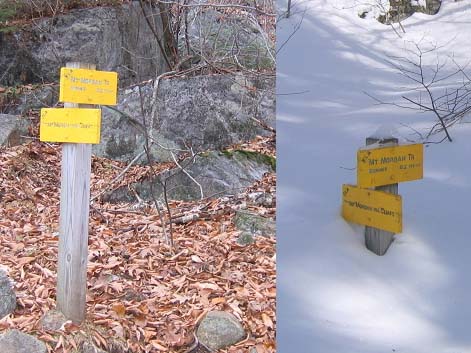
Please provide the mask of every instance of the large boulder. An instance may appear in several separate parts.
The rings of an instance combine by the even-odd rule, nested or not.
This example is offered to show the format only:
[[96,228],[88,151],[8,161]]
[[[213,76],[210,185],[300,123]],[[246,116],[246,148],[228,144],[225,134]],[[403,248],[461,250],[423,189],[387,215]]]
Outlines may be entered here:
[[[40,82],[52,82],[58,80],[60,68],[68,62],[76,61],[96,64],[98,70],[118,71],[121,86],[140,81],[152,77],[157,73],[165,71],[166,66],[153,34],[146,21],[139,3],[134,1],[120,6],[72,10],[67,13],[51,18],[37,20],[31,25],[17,32],[5,33],[0,32],[0,85],[10,85]],[[162,33],[162,27],[158,16],[152,16],[158,34]],[[148,6],[146,13],[157,12]]]
[[47,349],[45,344],[34,337],[17,330],[10,330],[0,335],[0,353],[47,353]]
[[28,119],[7,114],[0,114],[0,146],[13,146],[21,144],[24,140],[24,136],[29,135],[29,127],[31,123]]
[[[19,115],[23,116],[27,115],[30,110],[38,110],[42,108],[54,107],[57,104],[59,96],[59,87],[56,85],[46,85],[33,88],[29,90],[24,89],[20,94],[10,95],[4,95],[5,105],[3,111],[8,114]],[[1,96],[0,97],[0,104],[1,102]]]
[[[141,151],[145,141],[142,125],[146,126],[145,130],[157,143],[153,145],[152,152],[154,161],[173,161],[167,149],[186,150],[191,146],[194,152],[219,149],[232,144],[252,139],[258,135],[265,135],[269,133],[254,118],[272,127],[275,125],[275,78],[252,77],[239,74],[230,75],[212,75],[187,78],[161,79],[153,110],[152,104],[154,88],[152,83],[128,89],[121,93],[117,109],[125,114],[120,113],[112,108],[103,108],[101,143],[93,146],[93,153],[98,156],[129,162]],[[144,156],[140,159],[144,162]]]
[[188,34],[188,41],[181,39],[181,52],[185,51],[188,44],[195,57],[208,62],[215,66],[228,68],[261,69],[273,69],[275,65],[275,54],[274,43],[260,25],[255,17],[248,14],[232,15],[212,9],[203,9],[196,7],[188,13],[188,29],[183,32]]
[[[0,319],[8,315],[14,311],[16,307],[16,297],[15,293],[13,289],[12,283],[7,274],[0,269]],[[4,352],[1,349],[0,352]]]
[[[265,173],[274,171],[274,158],[257,153],[244,151],[236,151],[232,152],[209,152],[197,157],[191,162],[184,161],[180,163],[194,180],[184,173],[174,170],[164,173],[157,178],[149,179],[133,184],[131,188],[144,200],[152,200],[151,190],[154,189],[154,196],[159,199],[163,198],[163,191],[162,182],[167,178],[167,194],[170,199],[181,200],[193,200],[201,198],[201,186],[204,197],[230,195],[239,192],[261,178]],[[123,187],[104,195],[103,200],[111,202],[132,202],[136,201],[134,193],[130,191],[128,187]],[[168,177],[175,174],[172,178]]]
[[431,15],[435,15],[440,9],[442,0],[425,0],[425,7],[422,1],[416,0],[389,0],[389,8],[387,12],[382,14],[378,18],[379,21],[386,24],[402,21],[416,12],[423,13]]
[[[93,146],[93,153],[98,156],[128,162],[141,152],[145,139],[141,124],[146,126],[145,131],[157,142],[150,147],[154,161],[174,161],[165,146],[177,150],[186,150],[191,146],[194,152],[222,148],[235,143],[252,139],[258,135],[265,135],[270,132],[259,123],[275,128],[275,77],[252,76],[239,73],[233,74],[161,79],[155,99],[155,110],[152,106],[154,95],[154,84],[150,82],[119,90],[118,107],[102,107],[101,143]],[[10,116],[0,115],[0,144],[9,140],[11,145],[21,143],[19,136],[26,135],[30,122],[26,119],[13,117],[12,114],[26,115],[29,110],[37,110],[41,108],[55,106],[58,99],[58,86],[46,85],[18,94],[5,110]],[[146,162],[146,157],[142,156],[140,162]]]

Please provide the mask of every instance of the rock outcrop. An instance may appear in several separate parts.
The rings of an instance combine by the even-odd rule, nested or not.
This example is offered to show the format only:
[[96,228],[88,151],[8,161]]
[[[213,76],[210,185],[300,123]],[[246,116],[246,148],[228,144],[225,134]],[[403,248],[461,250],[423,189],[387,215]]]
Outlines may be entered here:
[[[72,61],[95,63],[98,70],[115,71],[119,73],[120,85],[123,86],[142,81],[166,70],[166,66],[153,34],[145,20],[142,10],[138,2],[131,2],[120,6],[73,10],[52,18],[41,19],[17,32],[0,33],[0,85],[12,86],[18,84],[49,82],[58,81],[59,68]],[[157,33],[162,32],[159,16],[152,16]],[[155,9],[148,8],[147,13],[156,12]]]
[[[241,151],[233,152],[211,152],[205,153],[189,163],[184,161],[180,163],[194,180],[187,175],[177,169],[164,173],[156,179],[147,179],[139,183],[135,183],[130,187],[144,200],[152,200],[152,188],[157,199],[163,198],[163,191],[162,182],[167,178],[167,194],[170,199],[181,200],[196,200],[201,198],[201,188],[204,197],[230,195],[237,193],[252,184],[255,180],[260,180],[265,173],[274,171],[274,158],[253,152]],[[104,195],[103,200],[111,202],[133,202],[137,201],[133,192],[127,187],[123,187]]]
[[[153,84],[151,83],[125,90],[120,96],[117,109],[125,113],[128,117],[110,108],[103,108],[101,139],[101,144],[93,146],[93,153],[98,156],[129,162],[142,151],[145,139],[143,129],[158,143],[153,145],[151,152],[155,161],[173,161],[167,149],[188,150],[190,146],[194,151],[217,150],[232,144],[253,139],[258,135],[265,135],[269,132],[259,125],[254,118],[269,126],[275,126],[275,83],[272,77],[249,77],[238,74],[232,75],[213,75],[188,78],[161,79],[155,103],[155,110],[152,106],[153,94]],[[129,117],[137,121],[137,123],[131,121]]]
[[412,15],[413,13],[418,12],[427,14],[431,15],[435,15],[439,10],[441,6],[441,0],[425,0],[425,7],[417,0],[389,0],[390,6],[388,12],[378,17],[378,20],[383,23],[388,24],[401,21]]
[[[254,17],[246,14],[237,16],[233,15],[223,14],[216,10],[195,8],[189,11],[188,18],[188,27],[186,33],[188,33],[188,42],[196,58],[202,58],[219,67],[242,69],[273,69],[275,66],[275,55],[274,42],[270,40],[268,36],[261,27]],[[185,45],[187,42],[183,39],[179,42],[182,44],[181,51],[185,51]]]
[[29,134],[28,129],[31,123],[27,118],[22,118],[17,116],[6,114],[0,114],[0,146],[13,146],[21,144],[24,140],[24,136],[26,136]]
[[[93,153],[98,156],[128,162],[142,151],[145,139],[143,126],[152,139],[161,145],[154,144],[151,148],[152,156],[155,161],[173,161],[169,152],[164,147],[180,150],[188,150],[190,145],[194,152],[209,150],[218,150],[232,144],[253,139],[258,135],[266,135],[270,133],[257,122],[275,128],[275,78],[268,76],[247,76],[240,74],[230,74],[164,79],[160,80],[154,111],[152,107],[154,86],[152,82],[120,90],[117,107],[103,107],[102,114],[101,143],[93,146]],[[58,86],[45,86],[34,90],[24,92],[16,97],[16,103],[10,105],[6,110],[10,115],[0,115],[0,143],[13,145],[22,142],[19,136],[26,135],[30,123],[28,119],[13,116],[13,114],[24,115],[31,109],[37,110],[43,107],[54,106],[58,99]],[[143,155],[139,162],[145,163],[147,159]]]

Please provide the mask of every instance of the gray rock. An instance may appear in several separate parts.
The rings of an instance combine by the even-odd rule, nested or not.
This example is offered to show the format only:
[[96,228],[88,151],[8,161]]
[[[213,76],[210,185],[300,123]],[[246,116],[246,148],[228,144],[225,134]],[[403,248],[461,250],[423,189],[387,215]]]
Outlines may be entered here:
[[[271,162],[271,158],[257,153],[241,151],[229,152],[231,153],[217,152],[209,152],[199,156],[187,166],[186,170],[201,186],[205,197],[216,195],[219,196],[236,194],[256,181],[261,179],[265,173],[274,171]],[[159,199],[163,198],[163,189],[161,185],[162,181],[170,175],[176,174],[167,181],[168,198],[178,200],[195,200],[201,197],[199,186],[185,174],[181,172],[170,171],[156,179],[146,180],[132,185],[139,196],[144,200],[151,200],[151,181],[153,186],[155,197]],[[111,202],[136,202],[134,194],[130,192],[128,187],[124,187],[104,195],[103,200]],[[188,162],[183,161],[180,165],[185,166]]]
[[[60,67],[71,61],[78,61],[96,64],[99,70],[118,71],[121,86],[141,81],[167,69],[152,32],[145,20],[139,2],[132,2],[119,6],[73,10],[53,18],[36,20],[33,25],[18,32],[10,33],[0,33],[0,84],[9,86],[28,83],[58,81]],[[157,33],[162,33],[159,15],[154,17]],[[147,13],[151,14],[151,9],[147,6]]]
[[22,136],[28,135],[28,129],[31,123],[28,119],[19,117],[13,115],[5,114],[0,114],[0,145],[5,146],[15,146],[20,144],[24,142],[24,138]]
[[265,192],[255,192],[248,195],[248,197],[249,201],[254,204],[257,205],[268,207],[274,207],[275,202],[272,194]]
[[[133,124],[129,119],[111,108],[103,107],[101,137],[101,143],[93,146],[93,153],[98,156],[128,162],[141,152],[145,139],[140,123],[152,128],[146,129],[161,146],[177,149],[187,149],[190,144],[195,152],[204,150],[221,149],[231,144],[253,139],[256,135],[265,135],[269,133],[251,118],[254,117],[268,126],[275,127],[275,78],[252,77],[235,74],[233,75],[213,75],[190,78],[178,78],[161,80],[154,119],[150,118],[152,114],[151,102],[153,94],[153,84],[149,83],[120,91],[117,109],[139,122]],[[36,109],[56,105],[58,97],[58,86],[45,86],[34,90],[25,92],[17,97],[18,104],[10,106],[6,111],[12,114],[25,114],[31,109]],[[19,119],[0,116],[0,138],[6,139],[13,130],[9,144],[17,144],[23,142],[18,136],[26,134],[30,123],[27,119]],[[155,161],[172,161],[171,155],[164,148],[154,145],[151,149],[152,156]],[[139,161],[143,164],[146,160],[144,155]]]
[[[274,55],[275,57],[274,43],[268,39],[268,36],[260,26],[254,17],[249,15],[235,15],[223,14],[217,10],[196,8],[189,11],[188,20],[188,40],[192,52],[196,58],[202,58],[216,66],[228,68],[265,69],[273,69],[275,65]],[[186,51],[186,41],[183,37],[181,41],[182,44],[181,51]]]
[[416,12],[423,13],[430,15],[435,15],[439,10],[441,6],[441,0],[426,0],[426,7],[419,5],[418,1],[410,0],[390,0],[390,8],[388,12],[378,17],[378,20],[383,23],[388,24],[401,21],[407,18]]
[[274,237],[276,232],[276,222],[272,220],[247,211],[242,211],[240,210],[236,212],[234,221],[236,228],[241,231],[241,233],[238,239],[238,243],[241,245],[247,245],[255,241],[254,236]]
[[426,6],[424,10],[424,13],[426,13],[430,15],[434,15],[437,14],[441,6],[442,0],[426,0]]
[[[141,125],[147,126],[146,130],[162,147],[187,150],[190,145],[195,152],[222,148],[231,144],[253,139],[256,135],[267,135],[267,131],[254,122],[253,117],[274,128],[275,123],[275,82],[273,78],[247,77],[240,74],[234,75],[215,75],[186,78],[163,79],[160,83],[156,109],[153,116],[151,104],[153,93],[153,84],[148,84],[126,90],[120,95],[117,109],[128,115],[139,123],[133,123],[130,119],[110,108],[103,108],[101,143],[93,146],[93,153],[98,156],[129,162],[141,151],[145,140]],[[151,151],[154,161],[172,161],[169,151],[155,144]],[[146,159],[142,156],[141,163]]]
[[242,246],[246,246],[254,243],[255,241],[255,239],[252,233],[251,232],[243,231],[242,231],[238,237],[237,242],[238,244]]
[[24,116],[31,110],[38,110],[42,108],[53,107],[58,101],[59,91],[58,93],[59,87],[55,86],[47,85],[49,86],[41,86],[35,89],[30,90],[18,95],[17,100],[5,108],[4,112],[9,114],[16,115],[20,115]]
[[34,337],[17,330],[9,330],[0,336],[0,353],[46,353],[47,349],[45,344]]
[[246,332],[236,317],[229,313],[220,311],[210,311],[200,323],[197,330],[196,335],[199,341],[205,346],[213,350],[217,350],[234,344],[246,338]]
[[14,311],[16,307],[16,297],[11,280],[9,278],[6,273],[0,270],[0,320]]
[[42,328],[46,330],[50,330],[55,331],[60,329],[68,320],[60,311],[56,310],[51,310],[47,312],[44,315],[41,319],[40,323]]

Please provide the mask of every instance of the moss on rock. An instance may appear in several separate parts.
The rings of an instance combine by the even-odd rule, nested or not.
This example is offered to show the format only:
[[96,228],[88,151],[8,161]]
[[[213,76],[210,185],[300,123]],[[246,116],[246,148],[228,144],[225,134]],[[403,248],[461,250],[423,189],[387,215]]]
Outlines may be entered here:
[[245,150],[241,150],[237,149],[238,150],[224,150],[220,152],[228,158],[233,158],[240,159],[241,157],[246,159],[255,161],[262,164],[269,165],[273,171],[276,171],[276,158],[259,152]]

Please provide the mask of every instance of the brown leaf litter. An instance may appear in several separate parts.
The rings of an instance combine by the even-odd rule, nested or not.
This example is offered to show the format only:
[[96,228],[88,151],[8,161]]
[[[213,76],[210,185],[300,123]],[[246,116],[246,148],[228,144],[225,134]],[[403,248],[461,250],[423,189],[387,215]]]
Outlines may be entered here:
[[[110,204],[97,200],[92,204],[89,227],[87,321],[79,326],[67,322],[59,331],[48,331],[40,328],[40,319],[48,311],[55,308],[58,236],[60,171],[60,146],[32,141],[26,145],[0,149],[0,236],[1,242],[0,265],[14,281],[18,304],[15,312],[0,321],[0,330],[14,328],[33,334],[46,343],[49,352],[73,352],[86,338],[105,350],[120,351],[120,347],[128,347],[130,352],[185,352],[192,342],[194,332],[199,320],[210,310],[226,310],[240,319],[249,335],[246,340],[223,351],[233,353],[245,353],[254,347],[257,353],[275,353],[276,320],[275,315],[276,281],[275,266],[275,239],[259,237],[255,243],[244,247],[236,243],[238,233],[233,224],[234,211],[242,206],[265,216],[275,217],[275,205],[268,207],[252,204],[247,197],[250,192],[263,191],[275,195],[276,176],[271,172],[240,195],[196,202],[172,201],[171,206],[175,218],[198,210],[201,217],[173,225],[175,249],[171,250],[165,243],[158,215],[152,207],[134,213],[128,204]],[[126,166],[122,163],[94,157],[92,164],[92,195],[97,194]],[[149,174],[149,167],[133,165],[116,187],[140,180]],[[242,147],[274,155],[274,138],[260,138]],[[169,168],[170,164],[161,164],[154,167],[159,171]]]

